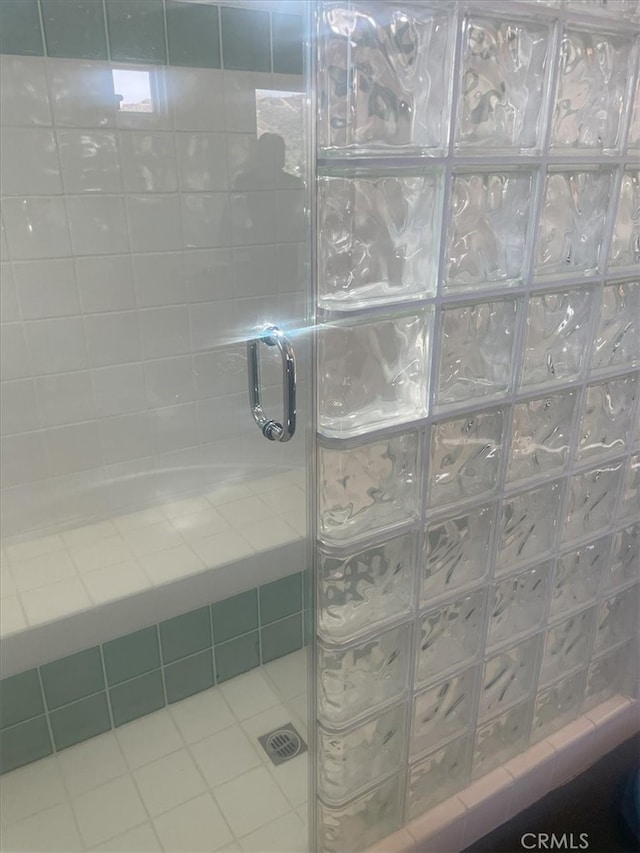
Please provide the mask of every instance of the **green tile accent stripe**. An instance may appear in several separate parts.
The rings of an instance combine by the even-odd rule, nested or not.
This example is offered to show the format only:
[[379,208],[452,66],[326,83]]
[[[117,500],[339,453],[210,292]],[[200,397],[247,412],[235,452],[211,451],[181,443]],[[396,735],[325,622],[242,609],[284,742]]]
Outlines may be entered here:
[[108,60],[104,10],[102,0],[40,0],[47,55],[51,57],[80,58],[99,60]]
[[303,69],[303,19],[301,15],[256,9],[179,0],[0,0],[0,53],[164,65],[288,74],[301,74]]
[[167,64],[164,7],[163,0],[106,0],[106,9],[111,59],[124,62],[143,62],[157,64]]
[[104,689],[104,679],[100,647],[93,647],[41,667],[40,671],[47,707],[50,711]]
[[212,605],[213,632],[214,642],[220,643],[257,629],[259,624],[257,588]]
[[307,618],[303,606],[303,573],[299,572],[276,581],[186,613],[0,681],[0,772],[4,773],[90,738],[209,688],[302,647]]
[[108,684],[112,686],[158,668],[160,664],[160,657],[157,625],[147,628],[108,642],[103,645],[104,661]]
[[35,56],[44,56],[44,48],[37,0],[1,0],[0,5],[0,53],[5,53]]
[[114,726],[119,726],[164,707],[166,703],[161,670],[157,670],[114,687],[108,692],[112,711]]
[[220,69],[221,63],[219,20],[219,9],[215,6],[178,2],[174,0],[166,0],[167,34],[170,65]]
[[162,652],[163,663],[167,664],[211,647],[212,643],[211,616],[210,608],[207,606],[160,623],[159,627]]
[[111,722],[106,694],[102,692],[93,696],[68,705],[49,714],[54,743],[57,751],[61,750],[107,731],[111,728]]
[[270,28],[269,13],[265,11],[222,6],[221,11],[222,35],[222,51],[225,69],[261,72],[271,72]]

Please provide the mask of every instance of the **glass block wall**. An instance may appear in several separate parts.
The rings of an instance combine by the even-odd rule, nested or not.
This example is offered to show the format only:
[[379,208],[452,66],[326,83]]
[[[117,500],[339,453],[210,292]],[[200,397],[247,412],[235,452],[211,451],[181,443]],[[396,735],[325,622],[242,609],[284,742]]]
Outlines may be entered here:
[[640,4],[635,0],[485,3],[323,2],[316,4],[317,277],[318,662],[318,850],[361,850],[615,693],[629,691],[638,620],[640,517],[640,280],[640,101],[638,87]]

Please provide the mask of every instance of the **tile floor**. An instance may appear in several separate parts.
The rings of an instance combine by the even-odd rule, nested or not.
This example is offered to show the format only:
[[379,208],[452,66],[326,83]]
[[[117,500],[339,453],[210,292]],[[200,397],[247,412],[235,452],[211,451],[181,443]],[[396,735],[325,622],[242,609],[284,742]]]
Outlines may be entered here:
[[115,853],[229,851],[300,853],[307,850],[307,753],[276,768],[259,745],[257,737],[290,720],[306,740],[306,653],[303,649],[244,675],[0,778],[1,849],[3,853],[65,851],[111,851]]
[[4,544],[0,554],[0,635],[4,636],[175,581],[180,578],[296,540],[306,535],[305,470],[292,470],[258,480],[223,486],[209,493],[35,539]]

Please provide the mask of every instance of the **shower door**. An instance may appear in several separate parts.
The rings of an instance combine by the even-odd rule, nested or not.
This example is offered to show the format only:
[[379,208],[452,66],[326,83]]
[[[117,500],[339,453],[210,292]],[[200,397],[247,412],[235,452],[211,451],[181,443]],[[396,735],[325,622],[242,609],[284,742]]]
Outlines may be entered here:
[[[18,849],[83,849],[112,842],[124,849],[212,849],[301,850],[307,846],[307,638],[311,632],[311,558],[307,532],[308,469],[313,458],[311,395],[311,177],[303,48],[306,5],[297,2],[168,0],[2,1],[2,19],[2,622],[1,782],[14,806],[3,810],[7,841]],[[30,801],[29,788],[46,785],[45,776],[66,794],[53,803]],[[114,773],[96,769],[82,785],[78,766],[101,767],[103,753]],[[56,826],[37,810],[55,806]]]

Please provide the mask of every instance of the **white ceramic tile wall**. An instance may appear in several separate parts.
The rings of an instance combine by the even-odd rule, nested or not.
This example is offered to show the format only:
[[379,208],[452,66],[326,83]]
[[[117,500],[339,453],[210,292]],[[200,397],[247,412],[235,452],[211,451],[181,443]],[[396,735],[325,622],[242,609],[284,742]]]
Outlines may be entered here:
[[[244,340],[267,320],[288,327],[300,325],[304,316],[305,260],[301,189],[289,189],[275,162],[259,166],[253,159],[257,129],[255,90],[301,91],[302,79],[296,76],[148,66],[154,99],[153,113],[117,112],[110,63],[4,55],[0,57],[2,141],[2,529],[5,537],[29,536],[209,490],[221,482],[303,464],[303,438],[281,447],[262,440],[247,411]],[[277,381],[277,373],[265,371],[265,383]]]

